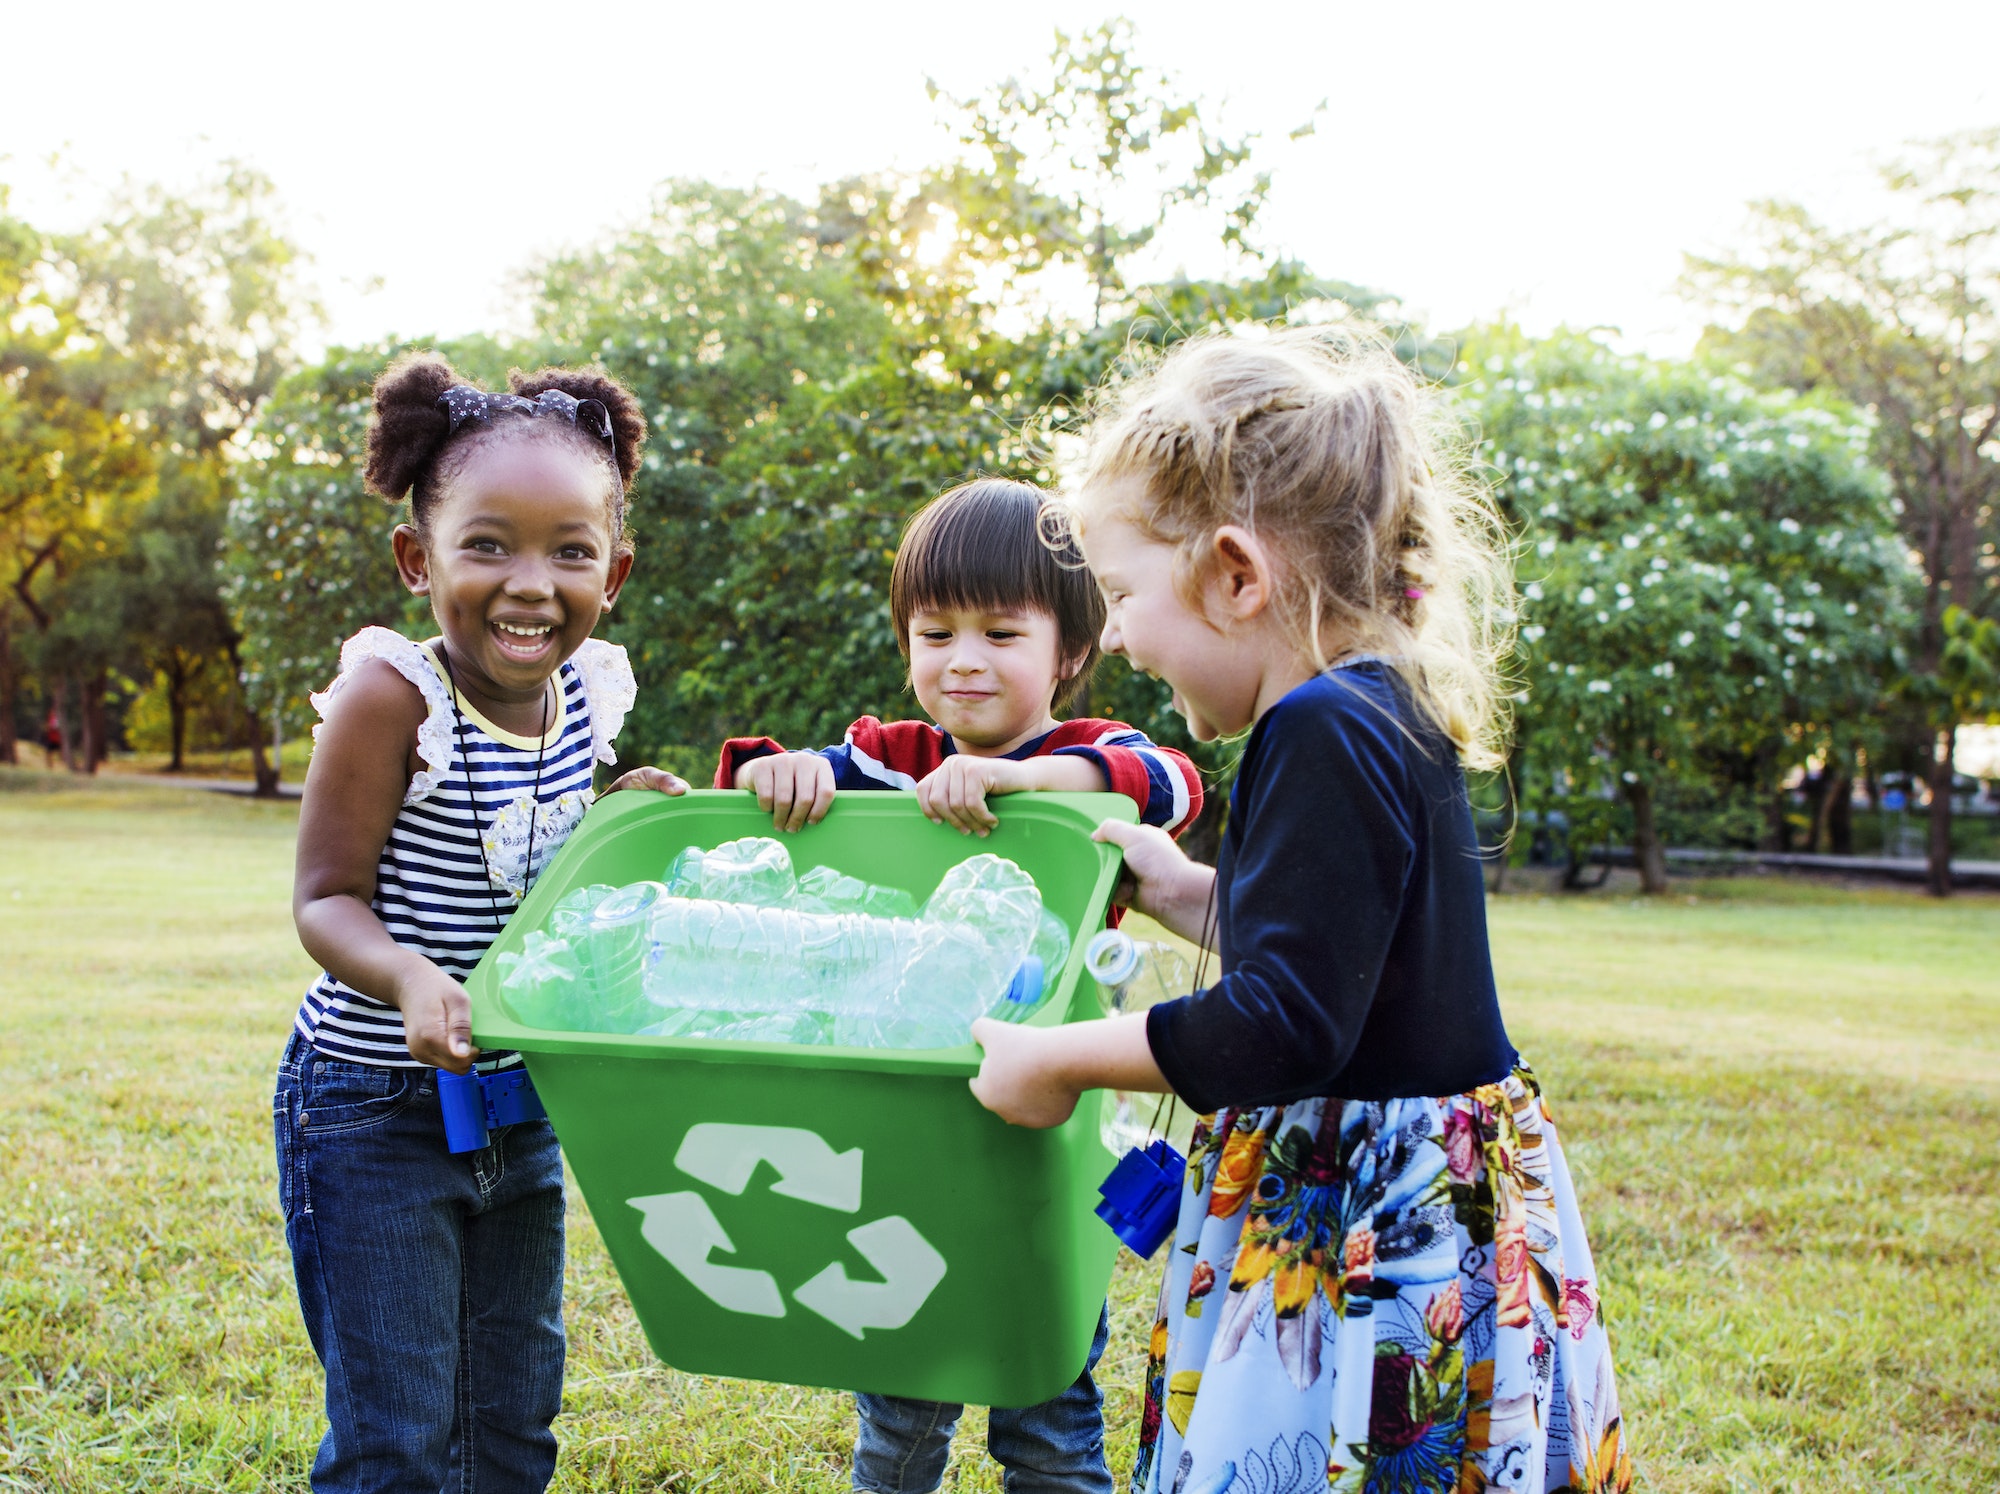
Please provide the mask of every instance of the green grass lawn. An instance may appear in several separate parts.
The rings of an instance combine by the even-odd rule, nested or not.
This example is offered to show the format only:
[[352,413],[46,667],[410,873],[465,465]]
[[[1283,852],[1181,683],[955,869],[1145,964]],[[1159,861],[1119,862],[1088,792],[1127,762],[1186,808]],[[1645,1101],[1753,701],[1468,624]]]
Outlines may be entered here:
[[[1650,903],[1617,894],[1498,900],[1492,920],[1510,1027],[1549,1087],[1593,1235],[1642,1485],[1655,1490],[1979,1490],[2000,1480],[2000,899],[1966,896],[1940,907],[1918,896],[1749,880],[1687,886]],[[319,1430],[317,1369],[298,1321],[273,1185],[268,1103],[272,1068],[308,967],[289,928],[288,893],[295,809],[113,782],[88,788],[0,772],[0,1408],[0,1487],[40,1490],[301,1489]],[[574,1206],[568,1291],[571,1352],[559,1489],[842,1490],[853,1424],[844,1398],[826,1392],[679,1376],[652,1361],[581,1204]],[[1126,1256],[1114,1286],[1114,1341],[1104,1369],[1115,1463],[1129,1467],[1154,1271]],[[984,1420],[972,1415],[947,1488],[998,1490],[997,1468],[974,1455]]]

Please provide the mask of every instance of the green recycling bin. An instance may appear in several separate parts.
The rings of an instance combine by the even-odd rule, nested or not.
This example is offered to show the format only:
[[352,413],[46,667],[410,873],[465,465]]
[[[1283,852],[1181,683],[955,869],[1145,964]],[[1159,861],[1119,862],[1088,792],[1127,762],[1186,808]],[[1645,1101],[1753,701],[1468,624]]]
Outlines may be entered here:
[[[656,878],[680,849],[772,832],[749,793],[708,790],[677,798],[627,791],[594,806],[468,981],[476,1042],[520,1050],[654,1352],[683,1371],[990,1405],[1033,1405],[1066,1389],[1084,1365],[1118,1244],[1092,1210],[1111,1160],[1098,1138],[1097,1105],[1085,1103],[1065,1126],[1040,1132],[1011,1127],[979,1105],[966,1088],[980,1061],[978,1048],[896,1051],[542,1030],[516,1020],[499,985],[496,961],[544,924],[555,902],[575,887]],[[1131,800],[1112,794],[1021,794],[996,804],[1001,826],[983,841],[926,821],[911,794],[843,795],[821,824],[783,838],[800,873],[821,864],[925,898],[958,861],[988,850],[1021,864],[1072,934],[1072,953],[1053,996],[1030,1021],[1046,1025],[1098,1014],[1082,965],[1085,942],[1103,923],[1119,870],[1119,851],[1089,838],[1103,819],[1136,819]]]

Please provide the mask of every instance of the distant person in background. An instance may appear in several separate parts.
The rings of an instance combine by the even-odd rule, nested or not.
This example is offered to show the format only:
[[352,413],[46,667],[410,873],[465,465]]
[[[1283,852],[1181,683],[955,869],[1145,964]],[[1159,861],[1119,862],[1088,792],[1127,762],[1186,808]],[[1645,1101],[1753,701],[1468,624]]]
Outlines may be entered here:
[[57,706],[51,705],[45,723],[43,735],[43,743],[45,751],[45,767],[53,771],[62,747],[62,733],[59,712]]
[[[606,762],[636,690],[624,649],[590,636],[617,598],[634,560],[624,534],[625,496],[646,430],[636,399],[608,376],[556,368],[513,378],[511,394],[468,387],[441,358],[419,354],[393,364],[376,383],[365,478],[371,491],[412,506],[394,535],[395,560],[407,589],[428,599],[441,636],[423,643],[371,626],[345,643],[338,678],[312,702],[324,717],[304,790],[293,895],[302,946],[325,970],[307,989],[279,1069],[274,1111],[282,1209],[303,1319],[326,1374],[327,1428],[310,1475],[317,1494],[386,1494],[390,1491],[539,1494],[553,1474],[563,1374],[564,1183],[558,1141],[544,1118],[497,1127],[481,1150],[450,1152],[434,1074],[516,1065],[519,1055],[473,1048],[463,982],[591,803],[594,765]],[[671,775],[641,768],[613,785],[685,790]]]

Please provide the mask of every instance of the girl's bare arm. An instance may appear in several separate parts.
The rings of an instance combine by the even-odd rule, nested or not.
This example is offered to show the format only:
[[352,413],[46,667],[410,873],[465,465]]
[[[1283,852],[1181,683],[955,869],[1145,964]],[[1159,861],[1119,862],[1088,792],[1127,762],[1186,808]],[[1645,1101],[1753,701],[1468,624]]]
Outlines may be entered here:
[[1069,1119],[1083,1091],[1110,1088],[1132,1091],[1167,1092],[1170,1088],[1153,1057],[1147,1037],[1145,1013],[1132,1013],[1101,1020],[1081,1022],[1054,1028],[1040,1028],[981,1019],[973,1024],[972,1035],[985,1051],[981,1070],[969,1084],[980,1103],[1014,1125],[1046,1129]]
[[375,659],[360,666],[331,704],[309,767],[300,818],[293,905],[295,924],[305,951],[344,984],[401,1010],[411,1055],[427,1064],[464,1072],[472,1061],[468,1006],[461,985],[426,958],[394,942],[371,908],[376,868],[415,767],[415,734],[427,711],[422,694],[389,664]]

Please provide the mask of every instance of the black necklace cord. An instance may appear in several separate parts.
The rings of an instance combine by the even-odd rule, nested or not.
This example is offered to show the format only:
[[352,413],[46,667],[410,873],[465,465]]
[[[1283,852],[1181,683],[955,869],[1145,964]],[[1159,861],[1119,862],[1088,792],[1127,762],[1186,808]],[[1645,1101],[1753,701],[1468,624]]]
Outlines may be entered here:
[[[1218,914],[1216,890],[1213,881],[1207,900],[1190,995],[1207,985],[1207,973],[1211,952],[1211,944],[1216,932]],[[1161,1136],[1167,1136],[1173,1123],[1178,1096],[1170,1090],[1162,1107],[1156,1109],[1153,1125]],[[1165,1110],[1165,1127],[1160,1126],[1161,1108]]]
[[[441,645],[438,652],[451,690],[455,730],[464,780],[491,911],[497,932],[506,923],[498,902],[484,843],[484,832],[476,790],[470,770],[465,721],[460,705],[459,692],[447,649]],[[524,883],[522,894],[523,901],[533,878],[533,852],[540,807],[539,790],[542,779],[548,734],[549,696],[545,690],[543,698],[543,712],[532,798],[526,862],[523,869]]]

